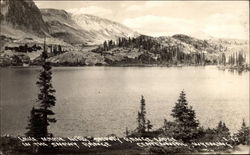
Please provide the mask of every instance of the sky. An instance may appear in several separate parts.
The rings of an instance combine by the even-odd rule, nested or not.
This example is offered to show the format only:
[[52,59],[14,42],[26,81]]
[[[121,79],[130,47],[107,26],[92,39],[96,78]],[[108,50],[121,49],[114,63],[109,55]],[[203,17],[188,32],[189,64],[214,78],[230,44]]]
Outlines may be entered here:
[[206,38],[210,37],[242,39],[247,40],[249,39],[249,1],[79,1],[42,1],[34,1],[39,8],[49,8],[62,9],[72,13],[79,14],[85,13],[94,15],[118,22],[142,34],[154,36],[170,36],[176,34],[184,34],[199,38]]

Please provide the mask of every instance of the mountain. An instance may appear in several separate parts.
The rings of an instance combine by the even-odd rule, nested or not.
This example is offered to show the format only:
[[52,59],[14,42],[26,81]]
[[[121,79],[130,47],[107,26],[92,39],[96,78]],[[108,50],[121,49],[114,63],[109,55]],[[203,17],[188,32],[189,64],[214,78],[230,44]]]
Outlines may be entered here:
[[89,38],[91,37],[91,34],[84,30],[73,21],[70,14],[63,10],[49,9],[41,9],[42,17],[44,21],[47,25],[49,32],[49,33],[52,37],[60,39],[67,43],[74,44],[87,43]]
[[[12,36],[16,34],[12,34],[11,29],[15,29],[20,30],[27,33],[31,33],[39,36],[43,36],[48,34],[48,30],[47,26],[44,21],[43,22],[42,16],[40,11],[32,0],[1,0],[1,16],[0,14],[1,27],[4,27],[3,31],[0,32],[4,34],[6,33]],[[10,30],[8,31],[5,29],[9,28]]]
[[1,0],[1,4],[0,23],[1,28],[0,45],[1,45],[0,50],[1,51],[7,46],[18,46],[24,44],[41,44],[45,41],[44,40],[45,35],[48,43],[53,44],[58,44],[70,46],[70,45],[56,38],[52,37],[49,33],[48,25],[43,21],[42,15],[39,9],[32,0]]
[[66,42],[74,44],[84,43],[88,45],[99,44],[103,43],[106,40],[115,40],[121,37],[133,37],[139,34],[125,26],[115,22],[95,16],[86,14],[76,14],[78,15],[71,14],[63,10],[49,9],[40,9],[44,20],[48,26],[49,32],[53,37],[62,39]]
[[139,36],[139,34],[131,29],[123,25],[116,22],[111,21],[107,19],[101,18],[96,16],[85,14],[74,14],[76,15],[72,15],[72,19],[83,29],[94,35],[94,41],[96,42],[103,43],[103,40],[115,40],[119,38],[120,37],[134,37]]
[[229,55],[233,53],[234,52],[242,52],[246,54],[247,56],[249,53],[249,43],[247,40],[231,39],[212,38],[203,40],[201,39],[193,38],[193,37],[181,34],[177,34],[172,36],[172,38],[173,38],[189,45],[191,45],[197,50],[201,51],[205,51],[209,53],[218,53],[223,52],[227,55]]
[[[72,44],[93,45],[100,44],[106,40],[114,40],[119,38],[117,37],[124,37],[135,36],[139,34],[137,33],[127,27],[115,22],[105,19],[101,18],[91,15],[84,14],[76,15],[69,13],[63,10],[49,9],[43,9],[39,10],[38,8],[32,0],[1,0],[1,12],[0,16],[1,26],[1,35],[7,38],[12,38],[18,42],[22,43],[31,42],[37,42],[42,43],[43,39],[45,36],[48,38],[49,44],[65,44],[63,45]],[[1,40],[2,45],[3,40]]]

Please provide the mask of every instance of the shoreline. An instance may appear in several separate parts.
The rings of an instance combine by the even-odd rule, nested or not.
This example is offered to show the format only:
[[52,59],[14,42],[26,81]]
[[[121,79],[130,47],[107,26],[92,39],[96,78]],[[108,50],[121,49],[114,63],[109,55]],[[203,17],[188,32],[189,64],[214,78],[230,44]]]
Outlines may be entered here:
[[222,71],[226,70],[233,71],[240,71],[238,72],[246,71],[250,71],[250,69],[249,65],[239,66],[232,66],[228,65],[224,66],[223,65],[219,65],[216,67],[220,70],[224,70]]
[[[180,68],[183,67],[200,67],[213,66],[217,66],[213,64],[205,65],[199,65],[193,64],[189,65],[185,64],[172,65],[166,64],[121,64],[113,65],[115,64],[109,65],[58,65],[52,64],[52,67],[169,67],[167,68],[176,67]],[[22,65],[18,66],[11,65],[7,66],[0,66],[0,68],[28,68],[39,67],[42,65],[36,65],[20,66]]]
[[[144,146],[140,146],[139,144],[147,144],[147,138],[143,138],[141,142],[137,140],[142,138],[138,137],[123,137],[106,137],[107,140],[99,141],[94,139],[94,137],[82,137],[82,140],[74,139],[70,140],[66,138],[60,137],[54,137],[57,139],[62,139],[60,140],[36,141],[30,140],[24,141],[24,142],[17,137],[9,136],[10,137],[1,136],[1,148],[0,153],[7,153],[14,154],[16,153],[25,155],[28,154],[35,154],[39,153],[33,150],[45,149],[43,153],[64,154],[91,154],[95,153],[104,154],[112,154],[131,153],[131,152],[139,154],[154,154],[163,153],[161,149],[167,149],[168,153],[173,153],[206,154],[211,154],[217,153],[221,154],[228,153],[249,153],[249,145],[236,144],[231,147],[211,146],[204,147],[200,146],[192,147],[193,144],[189,143],[184,143],[180,141],[171,141],[170,139],[166,141],[159,142],[161,146],[148,145]],[[38,143],[42,143],[47,146],[37,146]],[[173,145],[163,145],[166,142]],[[11,142],[12,146],[6,145]],[[31,145],[27,145],[28,142]],[[177,146],[173,144],[178,144]],[[178,145],[180,144],[185,144],[183,145]]]

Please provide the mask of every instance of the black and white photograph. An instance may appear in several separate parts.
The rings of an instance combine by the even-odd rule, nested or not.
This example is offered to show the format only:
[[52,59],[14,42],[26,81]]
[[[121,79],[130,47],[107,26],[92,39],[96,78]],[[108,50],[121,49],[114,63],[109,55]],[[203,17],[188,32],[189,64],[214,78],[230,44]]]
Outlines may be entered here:
[[186,1],[174,0],[151,1],[115,0],[111,1],[63,0],[0,0],[0,155],[44,155],[48,154],[63,155],[92,155],[96,154],[105,155],[158,154],[250,154],[249,99],[249,46],[249,0],[222,1],[190,0]]

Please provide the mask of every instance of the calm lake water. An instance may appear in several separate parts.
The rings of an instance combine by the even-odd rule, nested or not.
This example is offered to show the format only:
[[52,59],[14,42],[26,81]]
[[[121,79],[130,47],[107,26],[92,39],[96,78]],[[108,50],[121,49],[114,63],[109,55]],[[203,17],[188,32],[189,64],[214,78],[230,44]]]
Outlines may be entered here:
[[[249,125],[249,72],[242,73],[241,75],[226,71],[221,71],[212,65],[205,67],[186,67],[178,68],[174,67],[170,68],[164,67],[59,67],[53,68],[53,85],[56,90],[56,94],[57,102],[54,108],[56,115],[57,123],[50,126],[50,131],[56,136],[106,136],[110,134],[115,134],[119,136],[124,135],[126,127],[131,130],[136,128],[136,122],[137,112],[139,108],[141,95],[144,95],[146,102],[147,118],[151,121],[155,128],[162,126],[164,118],[172,121],[171,111],[179,95],[180,91],[185,90],[189,103],[194,109],[201,124],[205,127],[215,127],[220,120],[224,121],[229,128],[234,132],[240,128],[243,117]],[[30,111],[35,102],[37,96],[38,90],[35,84],[39,73],[40,68],[0,68],[1,86],[1,134],[22,135],[25,133]]]

